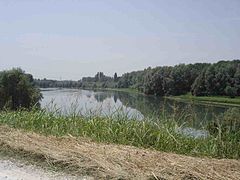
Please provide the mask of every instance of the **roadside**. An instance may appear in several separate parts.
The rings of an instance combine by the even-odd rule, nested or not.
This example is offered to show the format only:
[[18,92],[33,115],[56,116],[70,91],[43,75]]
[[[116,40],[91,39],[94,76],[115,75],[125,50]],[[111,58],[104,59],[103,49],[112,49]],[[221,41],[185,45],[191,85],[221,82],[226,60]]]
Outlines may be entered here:
[[19,160],[16,160],[12,158],[8,159],[1,157],[0,160],[0,180],[20,180],[18,179],[25,180],[51,180],[68,180],[81,179],[79,180],[88,179],[85,177],[77,177],[79,178],[63,173],[57,172],[47,171],[37,166],[28,164],[28,166],[26,163]]
[[237,180],[240,176],[240,160],[200,158],[161,152],[129,146],[109,144],[97,143],[85,138],[75,138],[70,135],[63,137],[45,136],[20,130],[13,129],[6,126],[0,126],[0,152],[6,152],[10,156],[9,151],[16,156],[19,156],[40,161],[51,166],[56,166],[68,173],[80,176],[90,176],[96,179],[233,179]]

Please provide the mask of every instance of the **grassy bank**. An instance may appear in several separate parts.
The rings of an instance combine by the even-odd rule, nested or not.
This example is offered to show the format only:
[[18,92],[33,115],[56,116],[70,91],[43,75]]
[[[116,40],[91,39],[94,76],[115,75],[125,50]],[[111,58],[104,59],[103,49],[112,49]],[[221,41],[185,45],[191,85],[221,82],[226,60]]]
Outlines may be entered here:
[[187,94],[185,95],[175,96],[167,97],[167,98],[176,100],[189,101],[195,101],[200,103],[209,104],[220,105],[224,105],[240,107],[240,97],[231,98],[226,96],[192,96],[191,94]]
[[130,88],[106,88],[106,90],[108,90],[122,92],[135,93],[142,94],[144,93],[142,93],[136,89]]
[[[74,176],[78,179],[142,179],[144,180],[157,179],[234,179],[239,180],[240,164],[240,160],[227,159],[201,158],[161,152],[148,149],[138,148],[131,146],[118,145],[103,143],[97,143],[87,138],[80,137],[76,138],[69,135],[63,137],[47,136],[32,132],[27,132],[24,130],[15,129],[0,125],[0,156],[3,151],[4,158],[16,158],[21,161],[43,167],[45,170],[63,171]],[[68,179],[75,179],[75,178],[65,178]]]
[[188,137],[178,133],[178,120],[176,116],[168,117],[162,117],[153,121],[146,119],[142,121],[136,120],[129,120],[123,117],[113,118],[91,116],[87,117],[72,115],[64,116],[57,114],[45,112],[44,110],[34,110],[30,111],[17,111],[13,112],[7,111],[0,112],[0,124],[6,124],[14,128],[18,128],[39,133],[46,135],[51,135],[60,136],[69,135],[77,137],[87,137],[99,142],[103,142],[127,145],[132,145],[137,147],[150,148],[167,152],[172,152],[189,155],[198,156],[206,156],[222,158],[234,158],[238,159],[240,156],[240,132],[238,131],[234,133],[230,132],[226,134],[217,133],[216,135],[212,135],[206,138],[198,138]]
[[[231,98],[226,96],[194,96],[189,93],[185,95],[173,96],[165,96],[165,98],[172,99],[180,101],[196,101],[197,103],[206,104],[210,104],[224,106],[231,106],[240,107],[240,97]],[[97,90],[105,90],[121,92],[134,93],[136,93],[144,95],[145,94],[141,92],[136,89],[128,88],[97,88]]]
[[[207,104],[230,106],[240,107],[240,97],[231,98],[227,96],[194,96],[189,93],[190,94],[175,96],[167,96],[166,98],[178,100],[187,101],[195,101],[200,103]],[[123,92],[134,93],[143,94],[143,95],[145,94],[141,92],[136,89],[126,88],[105,88],[101,90],[107,90]]]

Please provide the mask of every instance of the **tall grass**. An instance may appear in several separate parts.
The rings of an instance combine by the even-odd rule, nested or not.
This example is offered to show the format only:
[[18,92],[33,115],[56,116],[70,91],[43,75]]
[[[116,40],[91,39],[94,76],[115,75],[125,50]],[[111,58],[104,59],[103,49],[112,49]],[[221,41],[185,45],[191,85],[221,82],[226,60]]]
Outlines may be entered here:
[[[77,137],[88,137],[96,141],[101,142],[129,145],[146,148],[151,148],[157,150],[168,152],[172,152],[189,155],[198,156],[207,156],[221,158],[232,158],[239,159],[240,155],[240,131],[229,132],[223,136],[221,133],[217,133],[201,138],[196,138],[184,135],[179,133],[178,116],[174,115],[169,117],[165,116],[164,114],[155,120],[149,119],[138,120],[134,119],[130,120],[128,118],[121,116],[108,117],[92,116],[84,116],[73,114],[65,115],[55,112],[49,112],[45,110],[33,110],[29,111],[24,110],[14,111],[4,111],[0,112],[0,124],[6,124],[14,128],[20,128],[26,130],[44,134],[45,135],[53,135],[58,136],[71,135]],[[220,127],[217,131],[221,132]]]

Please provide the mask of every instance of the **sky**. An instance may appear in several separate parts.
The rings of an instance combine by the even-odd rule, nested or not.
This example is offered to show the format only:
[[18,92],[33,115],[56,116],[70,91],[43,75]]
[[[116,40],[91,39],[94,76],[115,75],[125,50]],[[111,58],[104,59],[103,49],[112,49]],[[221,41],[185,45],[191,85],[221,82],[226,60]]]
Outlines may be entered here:
[[116,72],[120,75],[124,73],[151,67],[169,65],[175,65],[180,63],[215,62],[222,60],[240,59],[240,0],[0,0],[0,71],[16,67],[20,67],[27,72],[32,74],[36,78],[65,79],[78,80],[85,76],[93,76],[99,71],[111,76]]

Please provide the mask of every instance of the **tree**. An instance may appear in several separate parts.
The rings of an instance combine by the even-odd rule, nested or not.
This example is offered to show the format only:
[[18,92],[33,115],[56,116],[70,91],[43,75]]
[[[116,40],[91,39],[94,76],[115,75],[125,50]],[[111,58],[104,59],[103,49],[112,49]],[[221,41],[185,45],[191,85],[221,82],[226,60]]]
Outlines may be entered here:
[[103,79],[105,76],[103,72],[98,72],[95,76],[95,82],[103,80]]
[[34,86],[34,82],[31,74],[25,74],[25,72],[19,68],[18,69],[14,69],[7,71],[0,72],[0,100],[1,98],[0,109],[4,108],[2,107],[10,108],[11,110],[15,110],[19,108],[30,108],[36,105],[36,106],[40,106],[40,101],[42,98],[42,96],[39,89]]
[[240,96],[240,62],[237,67],[236,71],[234,75],[233,82],[234,80],[234,87],[236,87],[237,91],[237,96]]
[[161,72],[157,72],[153,75],[152,80],[153,85],[152,83],[152,85],[154,93],[154,95],[160,96],[164,96],[163,83],[163,79],[160,73]]
[[203,70],[198,77],[197,77],[192,85],[191,91],[192,95],[197,96],[202,96],[206,95],[205,79],[204,79],[206,71],[207,70]]
[[216,63],[212,64],[205,68],[195,80],[195,82],[193,83],[191,91],[193,95],[199,96],[206,95],[218,95],[222,96],[223,95],[227,95],[231,97],[238,96],[239,96],[240,90],[240,60],[235,60],[233,61],[220,61]]
[[151,70],[148,72],[147,72],[146,76],[145,74],[144,85],[143,92],[148,95],[154,94],[153,84],[152,80],[153,74]]
[[115,73],[114,76],[114,82],[117,82],[118,78],[117,73]]
[[228,85],[225,89],[225,91],[226,95],[232,98],[234,98],[237,94],[237,88],[229,86]]
[[94,89],[98,88],[97,87],[96,83],[94,83],[92,88]]

